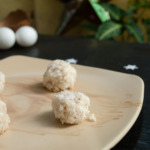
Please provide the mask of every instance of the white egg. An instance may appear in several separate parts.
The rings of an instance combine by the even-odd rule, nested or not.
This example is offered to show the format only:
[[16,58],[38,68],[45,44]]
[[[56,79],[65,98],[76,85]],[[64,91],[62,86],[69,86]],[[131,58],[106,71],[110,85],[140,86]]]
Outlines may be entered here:
[[15,43],[15,34],[13,30],[7,27],[0,27],[0,49],[8,49],[12,47]]
[[37,42],[38,36],[37,31],[33,28],[29,26],[22,26],[24,27],[20,27],[16,32],[16,40],[19,45],[24,47],[28,47],[33,45]]

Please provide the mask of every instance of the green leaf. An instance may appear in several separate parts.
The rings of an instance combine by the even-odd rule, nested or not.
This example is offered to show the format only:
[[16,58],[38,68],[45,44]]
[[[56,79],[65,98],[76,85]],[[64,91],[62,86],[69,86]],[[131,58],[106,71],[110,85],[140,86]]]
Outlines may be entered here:
[[145,27],[146,30],[148,43],[150,43],[150,18],[146,18],[148,19],[142,19],[142,22]]
[[125,25],[125,26],[128,31],[138,42],[143,43],[144,41],[144,37],[141,29],[138,25],[133,22],[131,22],[127,25]]
[[108,12],[98,3],[96,2],[98,1],[93,0],[89,0],[90,3],[95,12],[99,18],[102,22],[106,22],[106,21],[110,20],[110,17]]
[[123,19],[124,16],[129,15],[127,12],[117,6],[113,4],[103,3],[98,3],[109,12],[112,18],[118,21],[122,19]]
[[127,10],[125,15],[129,17],[135,17],[138,16],[134,13],[133,12],[138,8],[136,6],[132,5],[130,6],[129,6],[128,10]]
[[131,13],[132,12],[136,10],[138,8],[134,5],[130,5],[127,11]]
[[141,3],[141,5],[146,5],[147,1],[148,0],[142,0]]
[[146,9],[150,9],[150,1],[148,0],[141,0],[139,1],[135,1],[133,4],[137,9],[142,8]]
[[121,34],[122,32],[122,25],[118,23],[112,21],[108,21],[100,25],[98,31],[95,36],[95,38],[99,39],[100,40],[110,39],[111,38],[116,37],[116,36]]

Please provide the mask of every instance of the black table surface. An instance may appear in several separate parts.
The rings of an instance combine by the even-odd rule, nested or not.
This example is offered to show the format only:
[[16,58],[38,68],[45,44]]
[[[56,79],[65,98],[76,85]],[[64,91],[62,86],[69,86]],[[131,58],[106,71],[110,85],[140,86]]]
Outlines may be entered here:
[[[80,64],[88,66],[92,66],[126,73],[135,74],[139,76],[143,79],[145,84],[144,103],[140,114],[137,120],[133,126],[126,135],[112,150],[150,150],[150,91],[150,45],[148,44],[129,43],[125,42],[103,41],[98,41],[91,39],[78,38],[60,37],[55,37],[43,35],[39,35],[39,39],[37,43],[33,47],[27,48],[23,48],[16,45],[12,48],[8,50],[0,50],[0,59],[10,56],[15,55],[22,55],[40,58],[49,59],[51,60],[56,59],[64,59],[74,58],[78,60],[78,64]],[[134,70],[125,70],[123,67],[127,65],[130,64],[138,66],[138,69]]]

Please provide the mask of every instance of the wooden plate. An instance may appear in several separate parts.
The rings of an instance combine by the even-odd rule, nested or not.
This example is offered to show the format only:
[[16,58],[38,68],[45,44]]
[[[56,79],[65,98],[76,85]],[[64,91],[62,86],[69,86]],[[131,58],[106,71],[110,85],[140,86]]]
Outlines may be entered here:
[[51,93],[42,87],[42,78],[47,66],[52,61],[40,59],[21,56],[12,56],[0,61],[0,71],[4,72],[6,76],[6,85],[1,97],[7,104],[8,110],[11,120],[10,127],[7,132],[0,136],[0,149],[7,150],[74,150],[96,150],[109,149],[119,142],[128,131],[134,123],[138,116],[142,107],[144,90],[144,83],[138,76],[127,74],[96,68],[77,65],[74,65],[78,73],[77,82],[73,91],[81,91],[90,97],[91,101],[91,113],[95,113],[97,120],[96,122],[91,122],[87,120],[83,121],[81,124],[75,125],[62,125],[59,121],[55,119],[52,111],[51,100],[52,96],[56,93]]

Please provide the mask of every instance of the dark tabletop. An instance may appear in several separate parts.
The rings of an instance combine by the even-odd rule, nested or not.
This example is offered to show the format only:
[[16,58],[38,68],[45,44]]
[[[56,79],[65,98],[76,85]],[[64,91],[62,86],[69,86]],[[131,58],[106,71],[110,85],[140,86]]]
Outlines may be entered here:
[[[130,43],[123,42],[105,41],[98,41],[90,39],[77,38],[59,37],[55,37],[40,35],[37,43],[35,46],[28,48],[22,48],[16,45],[12,49],[6,50],[0,50],[0,59],[10,56],[15,55],[22,55],[40,58],[49,59],[63,59],[74,58],[78,60],[78,64],[97,67],[122,72],[128,73],[135,74],[141,77],[144,81],[145,85],[144,104],[141,112],[137,120],[133,126],[127,134],[112,150],[150,150],[150,91],[150,45],[146,44]],[[134,70],[125,70],[124,67],[129,64],[132,64],[138,66],[138,69]]]

